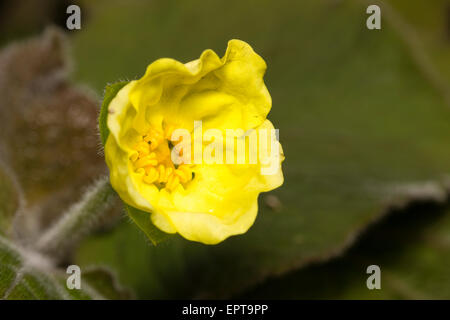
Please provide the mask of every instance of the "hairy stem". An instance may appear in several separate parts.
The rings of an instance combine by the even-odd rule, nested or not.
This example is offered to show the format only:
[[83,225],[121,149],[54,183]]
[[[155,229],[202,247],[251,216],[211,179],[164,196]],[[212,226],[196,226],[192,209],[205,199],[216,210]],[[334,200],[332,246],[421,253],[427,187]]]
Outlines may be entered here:
[[90,230],[111,205],[116,194],[112,188],[107,177],[103,177],[93,184],[85,193],[79,202],[72,205],[62,217],[39,238],[36,244],[36,249],[41,252],[52,255],[63,252],[72,246],[78,240]]

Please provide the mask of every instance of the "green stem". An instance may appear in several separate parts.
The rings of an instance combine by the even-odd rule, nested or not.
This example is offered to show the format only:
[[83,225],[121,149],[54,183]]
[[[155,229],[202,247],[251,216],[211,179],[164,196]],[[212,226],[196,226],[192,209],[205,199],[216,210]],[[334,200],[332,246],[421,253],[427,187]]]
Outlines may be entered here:
[[63,216],[39,238],[36,244],[36,250],[49,254],[54,254],[65,250],[72,245],[90,230],[111,205],[116,194],[112,188],[107,177],[103,177],[93,184],[84,194],[80,201],[71,206]]

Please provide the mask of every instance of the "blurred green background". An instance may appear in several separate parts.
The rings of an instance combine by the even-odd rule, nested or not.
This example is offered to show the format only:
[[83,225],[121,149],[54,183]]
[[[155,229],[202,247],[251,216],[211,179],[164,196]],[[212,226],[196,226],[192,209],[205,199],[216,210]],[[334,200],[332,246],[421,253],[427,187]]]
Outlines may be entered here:
[[[99,107],[105,84],[141,77],[149,63],[161,57],[170,57],[185,62],[196,59],[204,49],[210,48],[223,55],[228,39],[238,38],[247,42],[267,61],[266,83],[274,103],[269,118],[280,131],[280,138],[286,157],[283,167],[285,182],[281,188],[260,196],[260,209],[255,225],[244,235],[233,237],[216,246],[206,246],[175,237],[155,247],[123,214],[111,224],[85,239],[66,260],[84,267],[90,265],[107,265],[117,273],[120,283],[135,292],[137,298],[148,299],[181,298],[308,298],[395,299],[450,298],[450,207],[448,201],[450,165],[450,1],[397,0],[387,1],[337,0],[291,1],[248,0],[186,1],[99,0],[74,2],[81,6],[82,30],[66,31],[72,70],[70,83],[87,88]],[[70,131],[61,137],[76,156],[76,171],[65,162],[58,167],[43,160],[38,167],[29,169],[35,158],[24,160],[15,169],[33,206],[51,206],[51,196],[59,186],[69,186],[76,176],[87,175],[84,167],[99,149],[95,146],[85,150],[77,149],[77,141]],[[21,1],[2,1],[0,42],[4,48],[13,41],[40,34],[48,24],[65,25],[66,1]],[[366,9],[369,4],[379,4],[382,9],[382,30],[368,30]],[[366,268],[372,264],[381,266],[382,290],[368,290]],[[43,167],[50,168],[46,176],[32,184],[23,170],[39,171]],[[99,163],[79,185],[105,170]],[[2,136],[7,145],[15,129]],[[21,152],[13,153],[12,160],[22,156]],[[63,153],[52,144],[54,154]],[[61,169],[71,173],[61,177]],[[64,125],[56,118],[54,126]],[[15,144],[10,149],[23,148]]]

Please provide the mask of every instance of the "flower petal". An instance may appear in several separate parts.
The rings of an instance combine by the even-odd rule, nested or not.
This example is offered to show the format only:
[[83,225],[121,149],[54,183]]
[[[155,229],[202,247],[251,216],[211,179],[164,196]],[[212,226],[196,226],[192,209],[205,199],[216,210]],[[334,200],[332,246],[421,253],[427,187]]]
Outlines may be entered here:
[[224,57],[220,59],[212,50],[204,50],[199,59],[183,64],[175,60],[166,58],[160,59],[151,64],[144,75],[130,93],[130,99],[133,105],[139,108],[147,108],[147,120],[154,125],[160,123],[162,118],[168,119],[177,126],[192,130],[193,120],[202,120],[205,127],[224,128],[240,128],[247,129],[256,127],[263,122],[271,108],[271,98],[263,81],[266,65],[263,59],[245,42],[238,40],[230,40]]

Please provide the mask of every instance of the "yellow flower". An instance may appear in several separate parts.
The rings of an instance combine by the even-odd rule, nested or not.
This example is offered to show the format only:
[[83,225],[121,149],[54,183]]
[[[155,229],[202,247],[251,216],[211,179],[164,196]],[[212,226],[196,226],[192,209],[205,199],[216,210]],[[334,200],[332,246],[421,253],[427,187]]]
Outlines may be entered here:
[[[181,146],[192,141],[174,140],[173,135],[177,129],[184,129],[195,136],[199,128],[193,126],[201,121],[201,135],[210,129],[224,133],[222,137],[214,136],[215,142],[225,143],[229,133],[226,129],[259,130],[270,130],[274,127],[266,117],[271,107],[271,98],[263,81],[266,65],[263,59],[245,42],[238,40],[230,40],[224,58],[220,58],[211,50],[204,51],[198,59],[185,64],[166,58],[160,59],[149,65],[144,76],[140,79],[129,83],[121,89],[108,106],[107,125],[110,131],[105,147],[106,162],[110,170],[110,182],[124,202],[131,206],[150,213],[151,222],[166,233],[178,233],[187,239],[213,245],[232,235],[245,233],[254,222],[257,214],[257,200],[259,193],[274,189],[284,183],[280,165],[284,158],[279,143],[270,146],[270,132],[267,136],[268,152],[278,150],[274,172],[268,175],[261,172],[268,164],[259,157],[255,164],[248,161],[251,156],[250,139],[245,137],[231,138],[233,142],[244,138],[246,150],[245,163],[218,163],[189,161],[202,152],[206,152],[212,140],[203,139],[198,146],[194,140],[191,156]],[[187,156],[181,163],[174,164],[172,153],[178,145],[181,156]],[[263,136],[258,133],[257,153],[261,155]],[[221,144],[211,155],[219,155]],[[229,145],[224,143],[223,152],[227,152]]]

